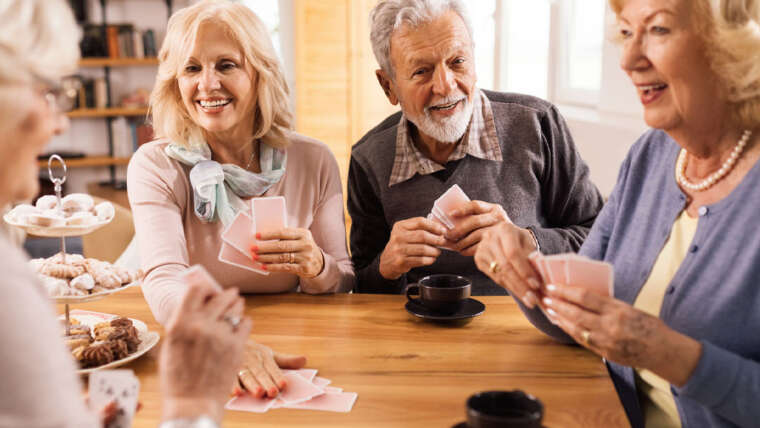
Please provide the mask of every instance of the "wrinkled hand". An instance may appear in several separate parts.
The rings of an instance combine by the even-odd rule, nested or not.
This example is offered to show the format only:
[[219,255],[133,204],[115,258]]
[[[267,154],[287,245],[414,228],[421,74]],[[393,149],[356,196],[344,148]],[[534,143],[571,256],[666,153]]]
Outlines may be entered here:
[[547,288],[547,295],[543,300],[545,307],[559,321],[559,326],[577,342],[603,357],[622,365],[651,370],[671,383],[680,386],[687,381],[697,364],[701,355],[701,344],[694,340],[671,329],[660,319],[637,309],[626,303],[611,297],[601,296],[582,287],[550,284]]
[[528,257],[536,248],[532,235],[528,230],[520,228],[511,223],[503,222],[484,231],[482,239],[477,248],[474,259],[478,268],[495,282],[509,291],[511,295],[519,299],[529,308],[533,309],[538,302],[538,297],[541,284],[540,274],[534,268]]
[[304,278],[311,278],[320,274],[324,267],[324,258],[321,250],[314,241],[311,233],[308,229],[298,228],[285,228],[278,231],[266,233],[260,233],[256,235],[257,240],[270,242],[260,242],[251,248],[253,262],[261,263],[262,269],[267,271],[292,273]]
[[235,327],[225,320],[225,316],[241,316],[243,309],[243,301],[235,288],[219,293],[206,284],[190,283],[180,305],[175,311],[166,327],[166,333],[159,360],[159,374],[164,403],[164,419],[185,418],[206,415],[220,422],[224,403],[228,397],[229,387],[242,360],[246,339],[250,333],[252,322],[246,317]]
[[442,246],[447,243],[444,237],[445,229],[442,225],[421,217],[416,217],[397,222],[393,225],[388,243],[382,253],[380,259],[379,272],[385,279],[395,280],[413,268],[430,265],[434,263],[442,251],[436,246]]
[[447,232],[445,236],[447,240],[451,242],[450,247],[454,250],[465,256],[473,256],[476,252],[478,244],[482,241],[483,235],[487,229],[502,222],[512,223],[501,205],[474,200],[469,202],[465,205],[451,212],[450,216],[456,219],[462,219],[460,223],[455,227]]
[[306,364],[306,358],[302,356],[275,353],[268,347],[249,340],[246,348],[244,361],[235,383],[235,387],[240,384],[253,395],[260,398],[266,396],[271,398],[276,397],[279,391],[287,387],[286,382],[280,368],[291,369],[300,369]]

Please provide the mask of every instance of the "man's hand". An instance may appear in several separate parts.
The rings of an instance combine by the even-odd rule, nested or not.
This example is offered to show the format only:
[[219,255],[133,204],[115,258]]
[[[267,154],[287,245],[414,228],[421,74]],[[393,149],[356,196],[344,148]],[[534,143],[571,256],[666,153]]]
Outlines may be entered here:
[[455,219],[460,219],[460,223],[446,234],[446,239],[452,244],[448,245],[454,250],[465,256],[474,256],[478,245],[483,238],[483,234],[488,228],[501,223],[512,223],[501,205],[489,203],[481,201],[474,200],[453,211],[449,214]]
[[420,217],[416,217],[400,221],[394,224],[389,240],[381,255],[379,269],[381,275],[386,279],[395,280],[413,268],[433,264],[442,251],[437,246],[442,246],[447,242],[443,236],[446,231],[444,227],[430,220]]

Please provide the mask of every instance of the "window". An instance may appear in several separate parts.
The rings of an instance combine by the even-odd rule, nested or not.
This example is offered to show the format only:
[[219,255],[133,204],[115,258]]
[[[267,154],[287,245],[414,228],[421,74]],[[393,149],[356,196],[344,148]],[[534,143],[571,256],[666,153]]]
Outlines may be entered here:
[[282,60],[282,50],[280,38],[280,31],[279,2],[271,0],[240,0],[240,2],[252,10],[264,23],[269,31],[270,36],[275,50]]

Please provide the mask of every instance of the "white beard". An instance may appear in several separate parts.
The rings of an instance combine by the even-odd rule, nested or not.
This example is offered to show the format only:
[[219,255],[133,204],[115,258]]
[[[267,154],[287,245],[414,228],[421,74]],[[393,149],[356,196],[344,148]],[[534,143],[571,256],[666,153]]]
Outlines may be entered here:
[[441,143],[453,144],[459,141],[465,133],[472,117],[473,109],[473,104],[463,95],[450,96],[443,100],[430,104],[437,105],[444,105],[455,101],[463,97],[463,107],[461,111],[450,117],[440,120],[434,120],[430,113],[430,106],[426,107],[424,111],[424,116],[418,117],[407,116],[408,120],[412,122],[418,129],[419,131]]

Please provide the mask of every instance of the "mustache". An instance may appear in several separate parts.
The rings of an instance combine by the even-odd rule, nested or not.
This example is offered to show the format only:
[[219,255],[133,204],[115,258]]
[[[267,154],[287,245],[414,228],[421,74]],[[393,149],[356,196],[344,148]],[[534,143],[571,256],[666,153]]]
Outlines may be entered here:
[[443,106],[452,104],[463,100],[467,103],[467,97],[463,94],[453,94],[455,95],[450,95],[441,99],[435,100],[427,104],[424,109],[428,113],[430,109]]

